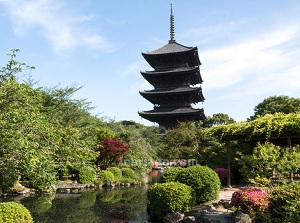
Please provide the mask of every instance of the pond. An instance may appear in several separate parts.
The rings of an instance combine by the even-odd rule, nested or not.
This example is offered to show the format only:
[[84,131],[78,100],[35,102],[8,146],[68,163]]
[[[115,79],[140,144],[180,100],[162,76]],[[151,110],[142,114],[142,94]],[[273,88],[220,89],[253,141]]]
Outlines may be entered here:
[[96,190],[91,190],[80,193],[69,194],[63,193],[58,193],[54,195],[42,195],[26,197],[15,197],[14,199],[21,203],[29,209],[33,217],[35,223],[97,223],[101,222],[110,223],[148,223],[147,206],[147,186],[140,186],[138,187],[121,188],[109,189],[105,188]]

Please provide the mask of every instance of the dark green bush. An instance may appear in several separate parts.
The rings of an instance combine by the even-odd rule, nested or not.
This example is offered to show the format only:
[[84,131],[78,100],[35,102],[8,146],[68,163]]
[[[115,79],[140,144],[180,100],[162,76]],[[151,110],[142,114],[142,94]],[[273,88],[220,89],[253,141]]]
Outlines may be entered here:
[[78,167],[77,178],[80,183],[86,184],[89,184],[94,182],[96,178],[96,173],[95,169],[89,166],[83,166],[79,168]]
[[109,180],[113,181],[115,180],[114,177],[113,173],[109,171],[105,170],[104,170],[102,171],[101,171],[100,175],[100,179],[103,183],[107,183],[105,182]]
[[28,180],[30,181],[29,186],[42,191],[46,191],[50,189],[55,184],[56,178],[56,173],[54,172],[50,172],[42,171],[42,170],[38,172],[33,172],[28,175]]
[[32,223],[33,221],[32,217],[28,209],[26,208],[21,204],[14,202],[3,202],[5,203],[0,203],[0,223]]
[[175,182],[175,180],[179,172],[183,170],[183,168],[181,167],[173,167],[165,171],[161,177],[160,176],[159,183],[171,182]]
[[7,163],[6,165],[2,166],[1,165],[0,172],[0,191],[1,189],[4,193],[5,192],[9,191],[11,187],[15,186],[18,181],[18,177],[19,173],[15,170],[14,165],[11,163]]
[[165,183],[157,183],[151,186],[148,191],[147,195],[149,202],[150,215],[158,218],[159,219],[163,218],[166,213],[171,212],[178,212],[182,213],[189,210],[195,203],[194,193],[191,187],[181,183],[175,182],[169,182]]
[[216,172],[210,168],[206,166],[194,165],[196,166],[191,166],[187,168],[183,168],[178,174],[175,180],[176,181],[180,182],[192,187],[194,190],[196,194],[196,200],[197,204],[216,199],[218,198],[220,188],[221,184],[220,180]]
[[300,183],[298,182],[292,182],[292,183],[275,187],[271,190],[270,202],[270,206],[272,215],[273,222],[296,222],[300,222]]
[[126,168],[128,167],[124,168],[121,169],[123,178],[125,178],[136,179],[137,177],[134,171],[135,170],[133,170],[130,168]]
[[109,167],[111,168],[107,168],[106,170],[113,173],[115,180],[120,180],[122,177],[122,173],[121,169],[120,169],[116,167]]

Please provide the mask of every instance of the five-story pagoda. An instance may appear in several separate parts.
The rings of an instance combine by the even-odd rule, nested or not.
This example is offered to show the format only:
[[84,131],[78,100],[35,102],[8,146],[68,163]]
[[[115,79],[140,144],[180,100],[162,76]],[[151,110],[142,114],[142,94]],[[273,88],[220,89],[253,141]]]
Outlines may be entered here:
[[145,59],[154,70],[141,72],[142,76],[155,88],[151,90],[140,91],[140,94],[146,99],[154,105],[154,110],[138,112],[140,116],[152,122],[156,122],[162,127],[168,129],[176,127],[179,122],[204,120],[205,117],[203,109],[195,109],[190,105],[205,101],[204,99],[200,85],[203,81],[201,77],[199,67],[201,63],[199,59],[197,47],[187,47],[178,43],[175,41],[174,26],[174,18],[171,4],[170,27],[170,39],[167,45],[155,50],[146,52],[142,54]]

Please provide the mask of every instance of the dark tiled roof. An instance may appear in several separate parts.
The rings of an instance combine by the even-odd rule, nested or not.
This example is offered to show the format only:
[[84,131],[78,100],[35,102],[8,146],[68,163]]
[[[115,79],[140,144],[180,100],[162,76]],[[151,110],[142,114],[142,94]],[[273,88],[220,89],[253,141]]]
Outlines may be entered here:
[[169,94],[184,93],[193,92],[197,92],[201,91],[201,87],[194,87],[196,88],[188,87],[182,87],[174,88],[176,87],[173,87],[169,88],[161,88],[150,90],[144,91],[140,91],[141,94]]
[[142,54],[154,55],[159,54],[167,54],[172,53],[185,52],[195,50],[197,50],[197,47],[187,47],[183,45],[179,44],[176,42],[169,42],[169,43],[160,48],[157,49],[152,51],[148,51]]
[[176,108],[160,108],[158,107],[154,109],[149,111],[145,111],[139,112],[140,115],[144,115],[159,116],[168,116],[172,115],[177,116],[180,114],[182,115],[191,114],[203,113],[203,109],[195,109],[190,107]]
[[180,67],[174,68],[164,69],[149,71],[141,71],[142,75],[143,73],[156,74],[170,74],[177,73],[188,72],[186,73],[191,72],[197,72],[199,70],[199,66],[194,66],[196,67]]

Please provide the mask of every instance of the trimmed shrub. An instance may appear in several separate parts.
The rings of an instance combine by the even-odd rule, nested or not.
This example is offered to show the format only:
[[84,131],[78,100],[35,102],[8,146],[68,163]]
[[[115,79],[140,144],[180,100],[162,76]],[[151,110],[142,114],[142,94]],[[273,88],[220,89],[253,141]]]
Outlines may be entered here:
[[5,203],[0,203],[0,222],[3,223],[9,222],[20,223],[32,223],[33,221],[32,217],[28,209],[21,204],[14,202],[3,202]]
[[194,165],[196,166],[192,166],[185,168],[184,168],[180,171],[175,179],[175,181],[186,184],[186,185],[191,186],[194,190],[196,194],[196,200],[197,204],[203,203],[207,201],[213,200],[218,198],[220,187],[221,185],[220,180],[216,172],[210,168],[206,166]]
[[100,178],[103,183],[107,183],[105,182],[109,180],[113,181],[115,180],[114,175],[112,172],[106,170],[102,170],[104,171],[101,171],[100,176]]
[[264,215],[262,214],[268,212],[269,202],[269,195],[264,191],[259,188],[244,188],[234,192],[232,196],[230,205],[237,209],[249,214],[254,219],[258,217]]
[[85,184],[89,184],[94,182],[96,178],[96,170],[93,168],[89,166],[83,166],[78,169],[77,178],[79,182]]
[[292,183],[285,185],[278,186],[272,189],[270,196],[270,207],[272,215],[273,222],[300,222],[300,183],[298,182],[292,182]]
[[115,180],[118,180],[116,179],[120,180],[122,177],[122,173],[121,169],[120,169],[116,167],[109,167],[111,168],[107,168],[106,170],[113,173]]
[[189,210],[195,203],[194,194],[193,190],[190,186],[177,182],[168,182],[166,183],[157,183],[151,186],[148,191],[147,194],[149,202],[150,215],[159,218],[157,219],[161,219],[169,212],[178,212],[182,213]]
[[133,170],[130,168],[126,168],[128,167],[124,168],[121,169],[123,178],[125,178],[136,179],[137,177],[134,171],[135,170]]
[[175,182],[175,180],[179,172],[183,170],[183,168],[181,167],[173,167],[171,168],[170,168],[164,172],[163,171],[163,175],[160,177],[159,182],[160,183],[171,182]]

